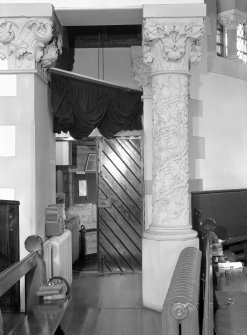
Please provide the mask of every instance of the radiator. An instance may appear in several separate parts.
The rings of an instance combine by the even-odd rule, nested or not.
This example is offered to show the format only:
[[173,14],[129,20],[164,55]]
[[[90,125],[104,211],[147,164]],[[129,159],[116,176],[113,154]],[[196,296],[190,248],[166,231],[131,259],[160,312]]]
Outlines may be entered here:
[[71,231],[72,235],[72,263],[73,263],[79,258],[80,250],[80,228],[80,219],[78,216],[74,216],[76,217],[73,217],[69,220],[68,221],[66,225],[69,230]]
[[56,276],[60,276],[66,279],[70,285],[72,282],[72,240],[71,235],[72,235],[70,230],[66,229],[62,234],[58,236],[54,236],[47,240],[44,244],[44,257],[46,264],[47,279]]
[[199,297],[200,281],[201,259],[201,251],[193,247],[187,247],[180,254],[176,265],[167,294],[162,311],[162,335],[199,335]]

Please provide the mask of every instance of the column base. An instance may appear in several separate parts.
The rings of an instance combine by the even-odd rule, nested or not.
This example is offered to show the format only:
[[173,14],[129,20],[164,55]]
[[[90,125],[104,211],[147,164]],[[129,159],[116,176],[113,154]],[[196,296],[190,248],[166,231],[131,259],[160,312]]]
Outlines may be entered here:
[[199,248],[199,240],[195,231],[187,227],[184,231],[184,235],[181,230],[179,235],[176,234],[177,230],[175,229],[170,229],[168,234],[158,234],[152,231],[145,232],[143,237],[142,256],[142,289],[143,305],[146,307],[160,312],[162,310],[165,298],[167,293],[177,260],[181,251],[186,247],[194,247]]
[[176,228],[172,227],[171,228],[162,226],[155,225],[151,225],[148,230],[144,231],[143,236],[143,238],[154,240],[163,240],[161,241],[169,240],[167,241],[174,240],[183,240],[192,239],[196,237],[197,237],[197,232],[190,227],[186,226],[177,226]]

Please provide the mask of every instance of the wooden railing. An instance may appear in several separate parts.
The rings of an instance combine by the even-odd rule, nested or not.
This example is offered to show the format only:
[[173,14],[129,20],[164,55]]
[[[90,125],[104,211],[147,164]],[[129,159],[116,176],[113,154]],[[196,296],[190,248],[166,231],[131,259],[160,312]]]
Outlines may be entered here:
[[202,265],[203,287],[203,301],[202,299],[203,307],[202,333],[202,335],[214,335],[214,288],[213,275],[212,252],[212,240],[209,236],[204,239],[204,244],[202,260]]
[[27,314],[34,303],[38,303],[38,297],[36,293],[38,289],[46,280],[45,266],[44,262],[42,258],[38,252],[32,252],[26,257],[24,259],[8,268],[0,273],[0,297],[6,292],[17,282],[24,276],[26,277],[26,306],[25,310]]
[[[51,335],[55,333],[65,312],[70,300],[69,296],[64,299],[57,301],[53,301],[49,304],[42,303],[37,294],[39,287],[46,282],[46,272],[44,260],[40,254],[36,251],[30,253],[27,257],[0,273],[0,297],[5,293],[17,282],[23,277],[25,276],[25,318],[17,325],[13,325],[14,328],[10,331],[11,335],[19,335],[17,334],[25,335],[32,334],[39,335],[44,334]],[[4,326],[1,311],[0,309],[0,334],[4,334]],[[7,326],[9,330],[11,327]]]

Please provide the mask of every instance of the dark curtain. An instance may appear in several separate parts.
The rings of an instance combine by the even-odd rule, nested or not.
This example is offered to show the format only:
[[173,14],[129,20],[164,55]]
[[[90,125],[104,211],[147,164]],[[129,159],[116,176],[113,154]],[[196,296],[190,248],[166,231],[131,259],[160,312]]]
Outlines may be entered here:
[[72,75],[68,75],[50,70],[51,103],[54,117],[54,132],[69,132],[72,137],[78,140],[87,136],[97,127],[102,135],[108,139],[120,131],[125,130],[138,130],[142,129],[141,117],[143,109],[141,98],[142,92],[97,81],[89,78]]

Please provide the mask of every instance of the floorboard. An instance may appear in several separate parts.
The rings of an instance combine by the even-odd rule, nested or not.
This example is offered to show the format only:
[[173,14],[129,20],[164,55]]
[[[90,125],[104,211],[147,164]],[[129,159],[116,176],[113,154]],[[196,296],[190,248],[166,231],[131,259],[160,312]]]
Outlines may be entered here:
[[73,276],[72,293],[72,301],[62,321],[62,327],[65,335],[161,335],[161,314],[151,310],[144,308],[143,309],[141,295],[142,290],[140,273],[120,274],[109,274],[105,275],[93,273],[74,272]]

